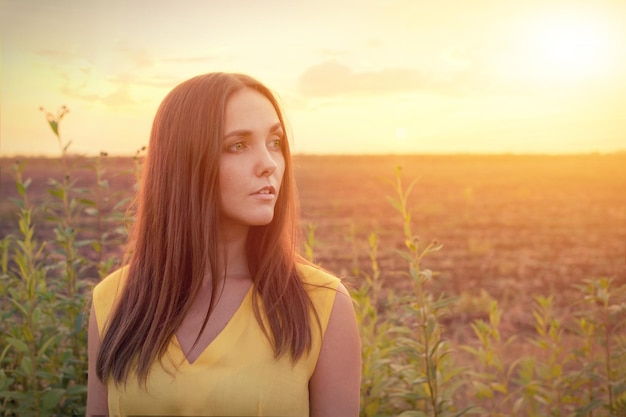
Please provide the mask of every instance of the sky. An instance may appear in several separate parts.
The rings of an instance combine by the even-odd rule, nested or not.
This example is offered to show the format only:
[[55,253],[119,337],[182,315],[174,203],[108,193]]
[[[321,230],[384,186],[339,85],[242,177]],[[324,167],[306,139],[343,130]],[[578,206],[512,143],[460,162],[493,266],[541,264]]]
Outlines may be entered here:
[[148,142],[152,119],[161,100],[177,84],[196,75],[218,70],[248,73],[268,85],[279,98],[289,124],[295,153],[320,154],[424,153],[565,153],[610,152],[626,150],[626,0],[437,0],[317,0],[313,2],[278,0],[45,0],[0,0],[1,77],[0,104],[0,156],[31,155],[58,156],[61,147],[46,122],[46,111],[55,114],[62,105],[70,109],[59,125],[62,142],[71,141],[70,152],[92,155],[103,151],[115,155],[132,155]]

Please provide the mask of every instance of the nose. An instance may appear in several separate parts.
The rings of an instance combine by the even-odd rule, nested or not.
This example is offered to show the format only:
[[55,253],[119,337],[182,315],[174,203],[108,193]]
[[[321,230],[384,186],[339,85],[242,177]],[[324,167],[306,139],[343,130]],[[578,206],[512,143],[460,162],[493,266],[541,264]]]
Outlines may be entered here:
[[269,150],[263,146],[258,153],[257,162],[256,172],[258,176],[268,176],[274,173],[278,166],[276,159],[276,155]]

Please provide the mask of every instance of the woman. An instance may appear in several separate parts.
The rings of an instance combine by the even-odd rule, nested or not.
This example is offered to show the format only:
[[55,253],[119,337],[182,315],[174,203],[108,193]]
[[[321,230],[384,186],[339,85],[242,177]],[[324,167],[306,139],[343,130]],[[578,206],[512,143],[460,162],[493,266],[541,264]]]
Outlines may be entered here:
[[190,79],[173,89],[162,103],[155,117],[141,182],[129,264],[95,286],[89,329],[89,373],[87,415],[274,416],[357,416],[359,411],[360,343],[351,298],[337,278],[303,262],[296,254],[296,194],[290,152],[282,114],[272,93],[258,81],[241,74],[211,73]]

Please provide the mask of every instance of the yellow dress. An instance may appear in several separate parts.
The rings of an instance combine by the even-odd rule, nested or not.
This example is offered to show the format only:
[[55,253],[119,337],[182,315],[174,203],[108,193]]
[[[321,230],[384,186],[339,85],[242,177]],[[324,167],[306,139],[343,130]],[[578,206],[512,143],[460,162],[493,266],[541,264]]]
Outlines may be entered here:
[[[339,281],[336,277],[310,266],[299,265],[299,271],[304,282],[314,286],[306,285],[322,325],[321,335],[313,315],[312,320],[313,342],[311,352],[293,364],[288,354],[275,360],[272,348],[255,318],[252,305],[253,289],[249,290],[241,304],[225,327],[193,363],[189,363],[175,336],[171,340],[166,354],[160,364],[157,360],[151,367],[146,388],[140,387],[135,377],[131,375],[126,385],[108,382],[108,404],[110,417],[127,416],[309,416],[308,382],[315,368]],[[93,299],[98,329],[101,337],[110,313],[125,282],[125,269],[121,269],[107,277],[94,288]]]

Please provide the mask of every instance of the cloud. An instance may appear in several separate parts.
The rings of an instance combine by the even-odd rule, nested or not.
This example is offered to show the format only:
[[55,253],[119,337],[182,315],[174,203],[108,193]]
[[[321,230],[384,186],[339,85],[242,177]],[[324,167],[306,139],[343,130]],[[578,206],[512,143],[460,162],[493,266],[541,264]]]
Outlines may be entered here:
[[73,99],[77,99],[88,102],[99,102],[105,104],[106,106],[113,107],[130,106],[135,104],[136,102],[130,94],[128,86],[120,86],[111,93],[103,94],[87,91],[81,88],[74,87],[67,83],[61,87],[61,91],[65,96]]
[[150,68],[156,65],[157,61],[151,52],[146,48],[139,48],[129,44],[126,40],[117,40],[114,51],[122,58],[122,62],[129,64],[136,69],[143,69]]
[[136,79],[132,80],[132,84],[136,86],[140,86],[151,87],[159,89],[170,89],[181,82],[180,77],[169,76],[165,75],[154,75],[146,78]]
[[76,55],[66,50],[60,49],[39,49],[35,51],[34,50],[34,54],[40,56],[57,60],[62,60],[73,59]]
[[300,76],[298,88],[301,94],[311,97],[332,97],[353,95],[377,95],[409,91],[438,90],[442,91],[449,90],[456,82],[456,76],[446,78],[437,76],[419,69],[409,68],[387,68],[375,71],[363,72],[356,72],[349,67],[335,60],[331,60],[315,65],[309,68]]
[[145,74],[138,72],[140,73],[118,73],[113,76],[107,77],[107,82],[119,86],[146,87],[151,87],[159,89],[167,88],[168,89],[179,83],[180,81],[177,77],[159,74],[160,75],[153,75]]
[[101,101],[106,105],[110,107],[118,107],[132,105],[136,104],[136,100],[131,96],[128,85],[121,85],[118,89],[102,97],[101,96]]
[[94,77],[90,76],[90,72],[80,68],[79,72],[69,73],[60,73],[62,83],[60,90],[63,95],[70,98],[93,103],[101,103],[108,107],[117,108],[132,106],[138,103],[131,93],[132,79],[127,75],[119,75],[107,81],[113,88],[104,84],[94,85]]

